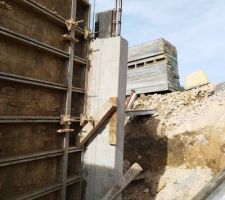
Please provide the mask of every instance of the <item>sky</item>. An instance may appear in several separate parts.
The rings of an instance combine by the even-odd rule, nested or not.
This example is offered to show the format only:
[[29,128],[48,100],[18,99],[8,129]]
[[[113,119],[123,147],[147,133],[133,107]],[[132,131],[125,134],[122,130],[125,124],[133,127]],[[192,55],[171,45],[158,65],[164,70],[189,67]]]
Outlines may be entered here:
[[[182,85],[184,84],[185,76],[197,70],[204,70],[208,76],[211,83],[215,83],[225,81],[225,0],[197,0],[193,1],[187,0],[123,0],[122,36],[129,41],[129,46],[131,46],[162,37],[177,47],[178,53],[179,70],[181,83]],[[95,0],[96,3],[96,12],[114,8],[115,0]],[[95,1],[91,0],[91,4]]]

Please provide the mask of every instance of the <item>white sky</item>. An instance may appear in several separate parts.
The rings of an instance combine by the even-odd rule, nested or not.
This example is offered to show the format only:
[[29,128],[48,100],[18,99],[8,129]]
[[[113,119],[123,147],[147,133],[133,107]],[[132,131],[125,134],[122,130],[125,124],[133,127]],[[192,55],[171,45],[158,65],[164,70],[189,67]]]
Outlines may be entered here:
[[[123,0],[123,13],[122,36],[128,40],[130,46],[154,39],[162,37],[166,39],[177,47],[178,51],[179,70],[181,77],[181,83],[183,84],[185,76],[190,73],[199,69],[203,69],[207,74],[212,83],[225,81],[225,0],[197,0],[193,1],[187,0]],[[96,12],[114,8],[114,0],[96,0]],[[92,3],[95,0],[91,0]]]

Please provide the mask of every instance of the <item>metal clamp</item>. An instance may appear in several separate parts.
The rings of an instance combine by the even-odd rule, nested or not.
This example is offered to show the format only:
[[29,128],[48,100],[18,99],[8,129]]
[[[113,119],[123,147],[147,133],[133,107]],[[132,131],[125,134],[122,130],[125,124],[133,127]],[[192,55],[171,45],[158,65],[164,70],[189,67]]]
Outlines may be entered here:
[[72,123],[70,122],[74,122],[77,120],[72,119],[70,115],[61,115],[60,118],[61,118],[60,121],[60,125],[69,125]]
[[64,34],[63,36],[62,34],[63,40],[67,41],[71,41],[75,43],[79,42],[79,40],[78,40],[75,38],[74,38],[67,34]]
[[89,40],[93,38],[92,37],[94,33],[92,33],[90,29],[87,27],[85,27],[84,38],[85,40]]
[[65,21],[65,23],[67,27],[68,31],[70,31],[74,28],[80,24],[78,23],[82,23],[85,21],[83,20],[82,20],[74,22],[73,19],[69,19]]
[[80,119],[80,126],[84,126],[85,125],[89,122],[94,126],[92,127],[95,127],[96,121],[93,117],[89,116],[91,117],[87,117],[87,115],[81,114]]

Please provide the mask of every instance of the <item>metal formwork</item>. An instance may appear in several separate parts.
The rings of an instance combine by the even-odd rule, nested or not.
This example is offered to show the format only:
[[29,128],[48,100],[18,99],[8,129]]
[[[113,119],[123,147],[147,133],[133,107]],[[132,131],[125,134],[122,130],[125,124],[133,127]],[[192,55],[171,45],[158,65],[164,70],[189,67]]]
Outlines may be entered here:
[[84,110],[85,91],[88,50],[87,29],[89,25],[90,4],[84,0],[5,0],[0,2],[0,199],[4,200],[13,199],[29,200],[33,199],[48,200],[81,199],[81,161],[82,149],[76,146],[76,136],[80,129],[80,115]]

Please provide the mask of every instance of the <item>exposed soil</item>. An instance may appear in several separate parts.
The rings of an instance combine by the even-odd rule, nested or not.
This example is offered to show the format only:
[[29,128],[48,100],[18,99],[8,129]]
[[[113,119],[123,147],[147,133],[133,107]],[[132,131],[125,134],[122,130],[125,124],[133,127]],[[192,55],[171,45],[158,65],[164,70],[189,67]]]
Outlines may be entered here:
[[145,179],[134,182],[128,187],[124,193],[124,200],[149,200],[153,199],[160,200],[189,200],[209,182],[217,173],[225,167],[225,84],[219,84],[215,85],[207,85],[194,89],[182,92],[175,92],[167,94],[141,95],[134,104],[134,109],[156,109],[157,113],[155,116],[134,118],[126,125],[124,171],[134,162],[138,162],[144,169],[146,173]]

